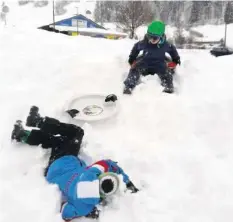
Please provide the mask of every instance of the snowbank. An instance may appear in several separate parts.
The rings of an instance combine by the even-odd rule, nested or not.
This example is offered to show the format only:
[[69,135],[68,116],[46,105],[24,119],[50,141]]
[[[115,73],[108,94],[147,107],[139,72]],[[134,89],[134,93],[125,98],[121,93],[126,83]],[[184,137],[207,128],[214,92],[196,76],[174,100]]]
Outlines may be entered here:
[[[20,17],[16,27],[9,26],[0,30],[0,72],[2,77],[0,83],[0,120],[1,124],[0,133],[0,221],[9,222],[15,221],[34,222],[62,221],[59,214],[60,196],[56,186],[47,184],[43,176],[43,171],[48,159],[48,154],[40,147],[31,147],[10,142],[10,137],[14,121],[19,118],[25,121],[30,105],[38,105],[42,116],[46,115],[55,117],[62,121],[71,122],[64,114],[67,104],[78,95],[88,93],[114,93],[118,96],[121,107],[119,115],[113,120],[102,125],[82,125],[85,131],[83,151],[94,159],[111,158],[117,160],[140,190],[136,195],[125,193],[122,186],[121,191],[109,206],[102,210],[100,222],[150,222],[154,221],[167,222],[203,222],[232,222],[233,200],[233,127],[232,60],[233,56],[215,58],[204,50],[180,50],[182,65],[178,68],[174,83],[177,90],[176,94],[168,95],[163,93],[157,76],[142,77],[142,82],[130,97],[122,95],[123,82],[128,71],[127,59],[134,42],[128,39],[116,41],[79,36],[75,38],[67,36],[35,29],[36,19],[28,21],[25,13],[25,17]],[[33,29],[26,30],[27,21]],[[77,219],[82,222],[87,220]]]

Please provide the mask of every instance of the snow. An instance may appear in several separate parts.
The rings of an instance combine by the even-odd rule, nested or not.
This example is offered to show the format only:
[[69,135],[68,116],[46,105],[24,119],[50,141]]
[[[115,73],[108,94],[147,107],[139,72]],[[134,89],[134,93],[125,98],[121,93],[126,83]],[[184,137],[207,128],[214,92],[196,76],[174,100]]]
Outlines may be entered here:
[[[109,23],[105,22],[107,23],[103,23],[103,25],[106,29],[111,30],[117,30],[117,25],[113,23],[107,22]],[[100,23],[100,25],[101,25],[101,24]]]
[[[172,95],[161,93],[162,89],[156,76],[144,77],[132,96],[122,96],[123,81],[129,68],[127,64],[128,55],[135,41],[127,39],[115,41],[81,36],[73,37],[34,29],[24,26],[10,25],[0,29],[0,72],[2,76],[0,83],[0,120],[1,124],[0,133],[0,221],[9,222],[15,221],[34,222],[62,221],[59,214],[60,196],[57,187],[46,182],[43,176],[43,171],[49,156],[42,148],[19,144],[9,141],[15,119],[25,120],[31,105],[39,105],[41,116],[51,116],[66,122],[72,122],[63,112],[71,100],[81,94],[90,93],[114,93],[118,96],[121,108],[117,117],[105,123],[92,125],[88,124],[81,125],[85,130],[83,149],[86,158],[92,156],[92,161],[104,158],[111,158],[117,161],[128,174],[140,191],[136,194],[126,193],[122,189],[109,206],[102,210],[100,222],[118,221],[129,222],[153,221],[168,222],[232,222],[233,198],[233,125],[232,56],[216,58],[211,56],[207,50],[180,50],[182,64],[175,79],[176,93]],[[88,221],[83,218],[76,221]]]
[[[218,41],[222,39],[224,39],[225,31],[225,25],[207,25],[203,26],[198,26],[194,28],[191,29],[201,32],[204,36],[202,39],[202,40],[207,41]],[[233,40],[232,42],[233,36],[233,24],[229,24],[228,26],[227,24],[227,36],[226,43],[227,41],[227,46],[232,47],[233,47]]]
[[[53,23],[53,8],[52,1],[49,1],[48,5],[45,7],[34,7],[32,2],[22,6],[19,6],[17,1],[5,1],[10,10],[8,14],[7,15],[7,21],[8,25],[13,26],[15,26],[19,28],[30,28],[35,29],[33,28],[38,27],[46,25]],[[93,15],[86,15],[86,10],[90,10],[93,14],[94,10],[95,2],[90,2],[82,0],[79,0],[81,1],[71,3],[68,5],[64,7],[66,11],[67,12],[63,15],[55,15],[55,21],[59,21],[67,18],[75,16],[77,13],[82,14],[86,16],[91,19],[93,19]]]

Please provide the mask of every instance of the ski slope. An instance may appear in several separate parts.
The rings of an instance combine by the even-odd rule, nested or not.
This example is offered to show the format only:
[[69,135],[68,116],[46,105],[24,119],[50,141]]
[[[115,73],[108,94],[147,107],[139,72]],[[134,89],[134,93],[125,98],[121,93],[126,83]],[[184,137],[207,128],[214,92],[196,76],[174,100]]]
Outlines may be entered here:
[[[84,37],[72,37],[40,30],[26,29],[9,26],[0,30],[0,102],[1,106],[0,115],[0,221],[9,222],[23,221],[28,222],[60,222],[60,195],[56,186],[47,184],[43,176],[43,170],[48,159],[48,153],[38,147],[11,143],[10,138],[13,125],[16,119],[25,120],[31,105],[39,105],[41,115],[51,116],[66,122],[71,122],[63,112],[71,100],[80,94],[93,93],[115,93],[119,99],[121,110],[116,118],[102,124],[84,124],[85,134],[83,146],[84,155],[91,156],[93,161],[103,158],[110,158],[117,160],[141,191],[136,194],[124,193],[124,187],[109,206],[103,209],[99,221],[104,222],[150,222],[154,221],[165,222],[232,222],[233,198],[233,131],[232,56],[217,58],[211,56],[207,50],[179,50],[183,64],[178,68],[175,80],[176,93],[172,95],[163,93],[157,76],[150,76],[142,79],[143,83],[136,88],[133,96],[122,96],[122,83],[129,68],[127,64],[128,55],[134,42],[126,39],[117,41]],[[78,219],[83,222],[88,219]]]

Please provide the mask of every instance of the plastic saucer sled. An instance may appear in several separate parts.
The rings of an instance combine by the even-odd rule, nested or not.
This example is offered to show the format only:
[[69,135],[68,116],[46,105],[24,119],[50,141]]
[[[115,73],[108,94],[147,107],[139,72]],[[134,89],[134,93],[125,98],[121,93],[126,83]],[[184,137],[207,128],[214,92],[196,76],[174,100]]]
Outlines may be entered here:
[[117,100],[118,100],[116,95],[115,94],[103,95],[96,94],[93,94],[89,95],[84,95],[76,98],[72,100],[69,106],[69,109],[75,109],[79,111],[79,113],[72,119],[76,120],[90,122],[95,121],[106,120],[112,117],[117,114],[119,110],[119,106]]

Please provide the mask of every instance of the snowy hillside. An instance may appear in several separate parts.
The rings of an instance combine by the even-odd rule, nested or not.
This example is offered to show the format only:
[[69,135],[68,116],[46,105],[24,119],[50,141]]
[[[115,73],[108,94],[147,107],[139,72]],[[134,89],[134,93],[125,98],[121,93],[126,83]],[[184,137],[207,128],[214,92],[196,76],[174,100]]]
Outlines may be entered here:
[[[23,28],[33,28],[38,27],[52,23],[53,23],[53,8],[52,1],[49,1],[48,5],[43,7],[34,7],[33,3],[29,3],[25,5],[19,6],[17,1],[6,1],[6,3],[9,8],[9,12],[7,15],[7,22],[8,26],[15,26]],[[55,17],[55,21],[57,21],[74,16],[77,12],[82,14],[85,15],[86,10],[90,10],[92,13],[94,10],[95,3],[81,0],[82,1],[76,2],[71,3],[63,8],[67,11],[62,15],[56,15]],[[92,15],[88,15],[87,17],[92,18]],[[1,22],[0,20],[0,24],[1,26]]]
[[[219,41],[222,39],[224,39],[225,31],[225,25],[206,25],[202,26],[192,27],[191,30],[197,31],[203,35],[203,37],[199,38],[194,38],[195,40],[200,41]],[[227,46],[232,47],[233,49],[233,40],[232,42],[233,36],[233,24],[229,24],[227,27]],[[166,28],[166,34],[168,39],[173,39],[174,37],[174,35],[177,30],[177,28],[173,26],[169,26],[169,24]],[[145,34],[146,34],[147,28],[147,26],[140,26],[136,31],[136,33],[139,39],[143,39]],[[187,30],[183,30],[183,32],[182,32],[184,36],[189,36],[189,32]]]
[[[195,28],[192,29],[195,30],[203,34],[204,35],[203,40],[208,41],[219,41],[220,39],[224,39],[225,29],[225,25],[207,25],[203,26],[199,26]],[[233,36],[233,24],[229,24],[228,26],[227,24],[227,44],[229,47],[233,47],[233,40],[232,42]]]
[[[49,157],[41,148],[11,143],[10,138],[13,125],[16,119],[25,120],[31,105],[38,105],[42,116],[48,115],[66,122],[71,122],[63,112],[72,99],[83,93],[114,93],[118,96],[121,108],[117,117],[105,124],[91,125],[85,123],[84,152],[95,160],[106,158],[117,160],[141,191],[133,195],[122,190],[108,207],[104,208],[99,221],[104,222],[153,222],[232,222],[233,200],[233,129],[232,56],[217,58],[211,56],[207,50],[180,50],[182,64],[175,79],[176,94],[163,94],[157,76],[150,76],[142,79],[143,83],[136,88],[133,96],[122,96],[122,83],[128,70],[127,59],[134,41],[125,39],[116,41],[86,37],[72,37],[35,29],[23,30],[19,24],[0,29],[0,102],[1,106],[0,115],[0,188],[0,221],[9,222],[23,221],[28,222],[61,222],[59,211],[59,192],[56,186],[47,184],[43,176],[43,170]],[[78,219],[83,222],[88,220]]]

